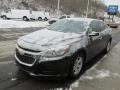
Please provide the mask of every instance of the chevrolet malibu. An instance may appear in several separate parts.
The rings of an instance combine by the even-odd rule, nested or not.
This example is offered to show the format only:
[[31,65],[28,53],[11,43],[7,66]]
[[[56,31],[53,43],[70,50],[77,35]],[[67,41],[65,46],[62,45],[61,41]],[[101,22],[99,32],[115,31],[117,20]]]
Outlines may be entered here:
[[67,76],[76,77],[80,74],[84,64],[90,60],[95,56],[101,52],[109,52],[111,44],[112,39],[111,30],[103,21],[95,19],[83,18],[71,18],[67,19],[64,19],[57,22],[45,29],[36,31],[27,35],[23,36],[17,40],[16,51],[15,56],[16,62],[20,69],[34,76]]

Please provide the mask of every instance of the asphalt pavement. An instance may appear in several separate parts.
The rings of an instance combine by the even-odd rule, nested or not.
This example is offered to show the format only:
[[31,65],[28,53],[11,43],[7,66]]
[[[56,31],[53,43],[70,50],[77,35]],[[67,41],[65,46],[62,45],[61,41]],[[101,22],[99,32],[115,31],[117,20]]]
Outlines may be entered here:
[[29,33],[37,30],[42,28],[29,28],[19,29],[15,28],[17,29],[0,29],[0,90],[120,90],[120,65],[120,41],[120,28],[116,29],[113,29],[113,38],[112,45],[110,53],[106,54],[101,53],[90,61],[90,62],[85,65],[82,75],[78,78],[73,80],[74,79],[66,78],[60,78],[36,77],[32,77],[27,74],[20,71],[14,62],[14,53],[16,41],[19,37]]

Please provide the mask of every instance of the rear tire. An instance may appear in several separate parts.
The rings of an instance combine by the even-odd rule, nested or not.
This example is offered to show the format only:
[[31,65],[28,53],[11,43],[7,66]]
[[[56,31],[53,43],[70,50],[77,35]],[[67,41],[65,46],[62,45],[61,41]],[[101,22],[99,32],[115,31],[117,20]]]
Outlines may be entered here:
[[39,19],[37,20],[42,21],[42,18],[40,17],[37,18]]
[[3,19],[6,20],[8,19],[6,15],[2,16]]
[[70,72],[70,76],[71,78],[75,78],[79,77],[79,76],[81,73],[84,63],[84,54],[82,53],[78,53],[74,55],[73,58],[73,62]]

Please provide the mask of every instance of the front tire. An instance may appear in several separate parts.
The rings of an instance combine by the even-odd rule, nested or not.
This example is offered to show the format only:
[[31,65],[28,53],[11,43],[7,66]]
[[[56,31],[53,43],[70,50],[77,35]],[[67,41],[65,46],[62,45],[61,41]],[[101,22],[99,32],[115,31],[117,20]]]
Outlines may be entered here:
[[39,19],[37,20],[42,21],[42,18],[40,17],[37,18]]
[[46,18],[45,16],[44,21],[48,21],[47,16]]
[[23,21],[29,21],[29,20],[25,15],[23,18]]
[[77,53],[73,59],[74,59],[73,63],[70,74],[70,77],[74,78],[78,77],[81,73],[83,67],[84,61],[84,54],[80,53]]

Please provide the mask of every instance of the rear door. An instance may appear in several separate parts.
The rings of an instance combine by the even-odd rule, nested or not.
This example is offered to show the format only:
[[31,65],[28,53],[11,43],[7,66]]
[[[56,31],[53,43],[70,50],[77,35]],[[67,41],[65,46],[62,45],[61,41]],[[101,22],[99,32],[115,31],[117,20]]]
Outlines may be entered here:
[[99,24],[100,29],[100,33],[102,40],[101,38],[102,42],[100,46],[102,50],[105,49],[106,46],[110,37],[108,33],[108,27],[104,22],[100,21]]

